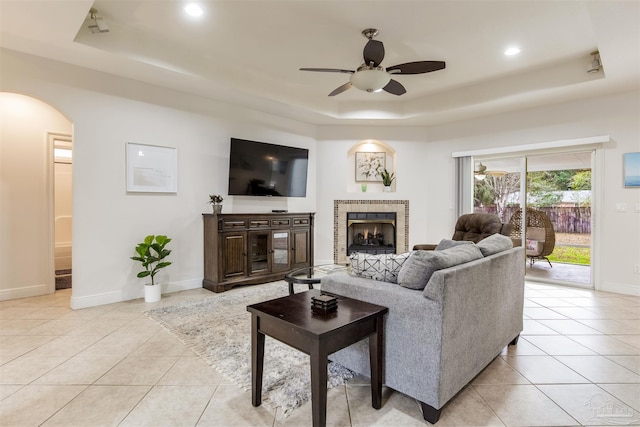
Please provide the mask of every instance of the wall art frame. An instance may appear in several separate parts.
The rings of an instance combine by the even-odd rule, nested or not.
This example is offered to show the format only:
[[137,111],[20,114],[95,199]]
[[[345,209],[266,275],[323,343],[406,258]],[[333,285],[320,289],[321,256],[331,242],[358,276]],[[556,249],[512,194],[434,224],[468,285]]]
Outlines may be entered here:
[[386,152],[355,152],[355,182],[382,182],[381,172],[386,168]]
[[623,154],[624,187],[629,188],[636,188],[640,187],[640,152],[632,152]]
[[126,192],[132,192],[155,193],[177,193],[177,148],[126,142]]

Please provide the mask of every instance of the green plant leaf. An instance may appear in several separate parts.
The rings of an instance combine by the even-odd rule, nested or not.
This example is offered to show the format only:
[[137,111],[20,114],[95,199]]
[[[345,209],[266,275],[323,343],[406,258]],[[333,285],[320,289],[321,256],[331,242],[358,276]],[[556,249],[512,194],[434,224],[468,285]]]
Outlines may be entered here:
[[[149,235],[145,237],[144,242],[138,244],[135,249],[139,256],[130,257],[132,260],[139,261],[146,270],[137,274],[137,278],[151,277],[151,284],[154,285],[154,277],[158,270],[172,264],[169,261],[159,262],[164,258],[168,256],[172,251],[168,249],[164,249],[166,245],[172,240],[163,235],[153,236],[155,235]],[[156,253],[152,255],[152,250]]]
[[148,250],[148,245],[142,244],[138,244],[135,249],[138,254],[142,257],[143,257],[147,254]]
[[156,242],[163,246],[170,242],[171,239],[167,238],[167,236],[165,235],[159,235],[155,237]]

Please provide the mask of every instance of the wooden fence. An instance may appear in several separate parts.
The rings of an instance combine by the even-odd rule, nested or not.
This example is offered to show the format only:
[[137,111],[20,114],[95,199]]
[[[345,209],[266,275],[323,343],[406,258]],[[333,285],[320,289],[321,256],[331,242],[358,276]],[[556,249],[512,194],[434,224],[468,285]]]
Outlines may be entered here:
[[[565,233],[591,234],[591,207],[544,207],[535,209],[545,213],[550,219],[556,232]],[[491,213],[497,214],[496,205],[480,207],[474,207],[474,212]],[[520,208],[515,207],[506,207],[503,216],[503,222],[508,222],[515,211]]]

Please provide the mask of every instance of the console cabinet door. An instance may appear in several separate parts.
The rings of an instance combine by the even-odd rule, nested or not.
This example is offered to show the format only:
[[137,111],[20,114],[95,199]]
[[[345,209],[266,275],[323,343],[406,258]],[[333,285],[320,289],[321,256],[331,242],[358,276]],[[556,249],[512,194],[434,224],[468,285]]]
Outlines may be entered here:
[[293,232],[291,258],[292,256],[291,264],[291,268],[299,268],[311,265],[310,260],[310,232],[308,229],[298,230],[293,229]]
[[243,277],[247,275],[247,232],[227,232],[222,234],[221,244],[223,249],[220,252],[221,258],[219,265],[223,265],[222,272],[222,280],[227,280],[239,277]]
[[270,230],[263,230],[259,231],[249,231],[249,252],[248,265],[249,275],[263,274],[269,272],[271,267],[270,262],[270,251],[269,246],[270,234]]
[[289,271],[290,259],[290,230],[273,230],[271,234],[271,252],[270,250],[272,265],[272,272],[285,271]]

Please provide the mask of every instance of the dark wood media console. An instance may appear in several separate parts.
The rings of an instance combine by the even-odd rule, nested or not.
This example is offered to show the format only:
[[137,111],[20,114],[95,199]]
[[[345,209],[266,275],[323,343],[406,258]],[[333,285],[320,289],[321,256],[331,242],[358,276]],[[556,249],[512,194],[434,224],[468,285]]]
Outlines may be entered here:
[[295,269],[313,266],[314,228],[314,213],[265,213],[261,214],[203,214],[204,228],[204,272],[203,287],[214,292],[223,292],[237,285],[258,284],[283,279],[285,274]]

